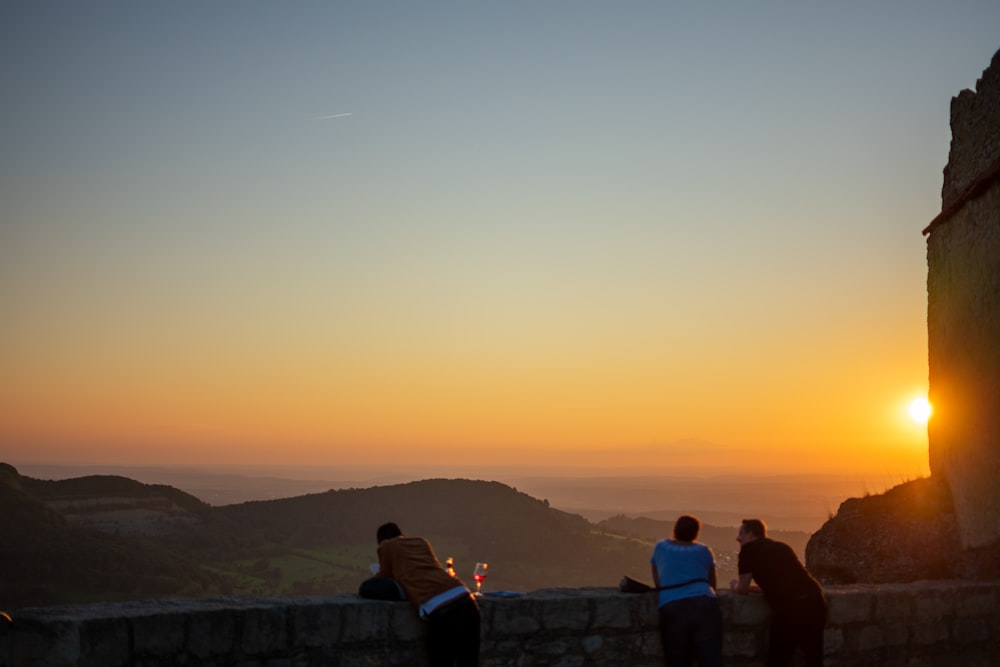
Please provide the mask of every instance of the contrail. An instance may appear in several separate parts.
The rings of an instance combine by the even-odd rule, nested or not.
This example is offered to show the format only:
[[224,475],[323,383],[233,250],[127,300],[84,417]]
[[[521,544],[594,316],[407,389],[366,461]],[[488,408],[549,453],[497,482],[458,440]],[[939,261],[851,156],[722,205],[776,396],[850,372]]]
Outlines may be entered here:
[[336,118],[348,116],[352,115],[351,111],[347,113],[343,113],[321,116],[314,119],[316,120],[320,120]]

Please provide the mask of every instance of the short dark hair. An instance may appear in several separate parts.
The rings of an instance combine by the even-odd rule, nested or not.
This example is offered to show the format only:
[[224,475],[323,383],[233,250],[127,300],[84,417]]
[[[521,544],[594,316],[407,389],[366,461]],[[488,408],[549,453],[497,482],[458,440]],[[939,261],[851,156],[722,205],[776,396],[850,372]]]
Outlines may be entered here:
[[695,517],[688,515],[682,515],[676,520],[673,531],[674,538],[681,541],[692,542],[697,538],[701,525],[699,520]]
[[759,538],[766,538],[767,527],[763,520],[757,519],[742,519],[742,525],[745,531]]
[[401,536],[402,532],[396,523],[389,522],[380,526],[377,531],[377,543],[380,543],[386,540]]

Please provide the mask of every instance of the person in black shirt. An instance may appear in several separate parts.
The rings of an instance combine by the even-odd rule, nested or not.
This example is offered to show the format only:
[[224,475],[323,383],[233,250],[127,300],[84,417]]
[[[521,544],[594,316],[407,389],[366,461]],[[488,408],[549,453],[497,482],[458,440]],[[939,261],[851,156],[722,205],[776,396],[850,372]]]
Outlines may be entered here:
[[806,667],[821,667],[823,662],[823,635],[827,617],[826,599],[821,585],[802,564],[790,546],[766,537],[766,525],[760,519],[744,519],[736,539],[741,545],[738,560],[739,579],[732,580],[730,587],[735,593],[744,594],[761,591],[773,610],[769,638],[769,648],[766,665],[770,667],[783,667],[791,665],[796,648],[802,647]]

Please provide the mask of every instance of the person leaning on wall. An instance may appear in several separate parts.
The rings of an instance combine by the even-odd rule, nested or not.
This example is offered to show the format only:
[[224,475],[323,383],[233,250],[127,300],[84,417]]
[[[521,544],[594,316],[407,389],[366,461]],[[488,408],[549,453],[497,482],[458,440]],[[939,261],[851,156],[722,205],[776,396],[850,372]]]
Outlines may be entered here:
[[797,648],[803,649],[806,667],[821,667],[823,663],[823,637],[827,616],[827,603],[821,584],[810,574],[789,545],[766,537],[767,526],[761,519],[744,519],[738,533],[737,540],[741,546],[738,559],[739,578],[731,581],[730,588],[737,594],[763,593],[772,610],[766,667],[785,667],[792,664],[792,659]]
[[405,536],[395,523],[385,523],[377,529],[379,571],[377,576],[392,578],[402,586],[407,599],[427,623],[428,664],[432,667],[476,667],[479,663],[481,617],[478,605],[468,588],[456,577],[448,573],[438,560],[429,542],[425,538]]
[[673,531],[673,538],[660,541],[655,545],[651,558],[653,578],[657,588],[661,639],[666,666],[690,667],[693,658],[700,667],[718,667],[722,666],[723,619],[716,593],[716,567],[714,554],[709,547],[696,541],[700,528],[700,521],[693,516],[683,515],[677,519]]

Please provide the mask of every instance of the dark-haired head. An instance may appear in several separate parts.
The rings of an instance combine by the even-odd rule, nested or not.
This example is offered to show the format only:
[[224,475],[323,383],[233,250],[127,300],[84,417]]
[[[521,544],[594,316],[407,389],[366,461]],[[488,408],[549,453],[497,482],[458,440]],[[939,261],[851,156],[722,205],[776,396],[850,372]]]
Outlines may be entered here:
[[758,538],[765,538],[767,530],[766,524],[761,519],[745,519],[741,522],[745,532],[746,532]]
[[695,541],[700,530],[700,521],[695,517],[687,515],[682,515],[676,520],[673,531],[674,537],[677,541],[691,542]]
[[377,543],[380,543],[386,540],[401,536],[402,532],[396,523],[389,522],[380,526],[377,531]]

